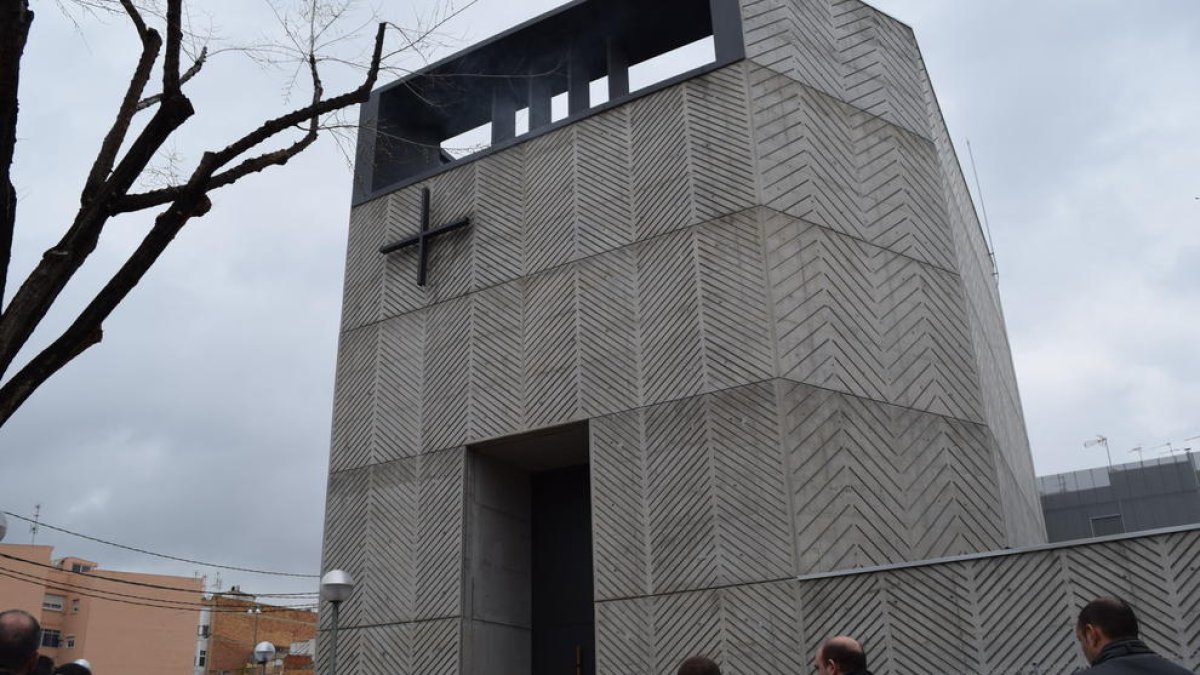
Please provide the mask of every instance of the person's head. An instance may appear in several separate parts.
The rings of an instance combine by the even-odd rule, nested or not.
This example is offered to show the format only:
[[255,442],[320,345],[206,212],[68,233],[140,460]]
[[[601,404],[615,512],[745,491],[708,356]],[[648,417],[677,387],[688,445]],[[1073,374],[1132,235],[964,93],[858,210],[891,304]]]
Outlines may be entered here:
[[814,658],[814,665],[819,675],[843,675],[848,673],[865,672],[867,668],[865,652],[860,644],[852,638],[844,636],[837,636],[824,641],[818,648]]
[[0,611],[0,669],[18,675],[23,675],[32,671],[37,661],[41,628],[37,620],[29,613],[19,610]]
[[89,667],[77,662],[73,662],[61,665],[54,669],[54,675],[92,675]]
[[720,669],[714,661],[708,658],[701,656],[694,656],[686,659],[680,666],[678,671],[678,675],[721,675]]
[[1102,597],[1090,602],[1081,610],[1075,629],[1077,639],[1088,662],[1093,664],[1102,649],[1111,642],[1137,638],[1139,634],[1139,627],[1137,619],[1131,607],[1123,600],[1113,597]]

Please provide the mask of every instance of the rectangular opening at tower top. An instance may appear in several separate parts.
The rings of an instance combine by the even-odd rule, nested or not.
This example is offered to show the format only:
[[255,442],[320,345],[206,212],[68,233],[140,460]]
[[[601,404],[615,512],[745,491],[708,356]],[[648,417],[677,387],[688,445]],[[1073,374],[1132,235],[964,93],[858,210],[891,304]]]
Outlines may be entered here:
[[[728,65],[744,55],[738,0],[578,0],[377,91],[364,111],[355,200],[356,204],[442,171],[485,151],[542,133],[645,94],[666,83]],[[515,124],[517,112],[528,110],[527,117]],[[604,93],[595,92],[599,81],[606,84]],[[480,131],[490,123],[491,134]],[[462,142],[470,131],[470,142]]]

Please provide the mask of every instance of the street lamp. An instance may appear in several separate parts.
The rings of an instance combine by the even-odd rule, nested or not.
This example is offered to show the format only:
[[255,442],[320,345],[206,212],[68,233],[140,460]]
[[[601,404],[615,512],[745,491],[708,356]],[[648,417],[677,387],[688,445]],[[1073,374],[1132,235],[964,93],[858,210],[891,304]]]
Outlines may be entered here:
[[270,641],[264,641],[257,644],[254,650],[254,656],[256,663],[262,664],[262,673],[265,675],[267,662],[273,659],[276,653],[276,648]]
[[0,513],[0,541],[4,541],[3,540],[7,532],[7,520],[6,516],[2,513]]
[[337,675],[337,660],[339,609],[342,602],[349,598],[353,591],[355,582],[348,572],[341,570],[331,570],[322,577],[320,588],[320,598],[332,604],[332,618],[330,660],[330,667],[328,675]]

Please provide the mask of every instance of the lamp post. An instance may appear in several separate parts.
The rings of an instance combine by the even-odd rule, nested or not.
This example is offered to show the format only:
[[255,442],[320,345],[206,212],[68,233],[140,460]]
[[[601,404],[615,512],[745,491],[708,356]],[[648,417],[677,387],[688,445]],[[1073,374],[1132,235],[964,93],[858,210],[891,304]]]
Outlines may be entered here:
[[7,532],[7,517],[2,513],[0,513],[0,541],[4,541],[3,540]]
[[275,645],[268,641],[264,641],[257,644],[254,650],[254,656],[256,663],[262,664],[262,674],[265,675],[267,662],[274,658],[276,651]]
[[337,658],[339,614],[340,604],[352,595],[355,582],[350,574],[342,570],[331,570],[322,577],[320,588],[320,598],[332,604],[332,618],[330,660],[330,666],[328,675],[337,675]]

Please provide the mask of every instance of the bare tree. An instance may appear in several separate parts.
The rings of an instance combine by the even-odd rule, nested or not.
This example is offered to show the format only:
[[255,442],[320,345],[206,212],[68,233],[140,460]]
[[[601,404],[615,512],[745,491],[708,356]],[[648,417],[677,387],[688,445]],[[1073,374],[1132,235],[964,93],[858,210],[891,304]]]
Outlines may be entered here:
[[[395,49],[384,47],[389,24],[372,22],[373,41],[369,57],[361,63],[361,84],[351,91],[328,97],[323,87],[321,46],[329,43],[332,28],[345,18],[346,3],[306,0],[298,14],[279,17],[287,39],[279,44],[252,46],[248,52],[268,61],[297,59],[311,88],[311,96],[287,113],[262,122],[250,132],[218,148],[204,152],[186,174],[159,187],[139,191],[139,183],[154,173],[154,160],[195,111],[184,86],[201,72],[210,55],[205,48],[189,56],[184,0],[162,0],[159,6],[140,0],[68,0],[84,10],[118,12],[142,47],[121,101],[80,190],[79,209],[57,244],[48,249],[15,291],[0,316],[0,427],[51,376],[102,339],[104,322],[139,282],[185,225],[211,210],[210,194],[255,173],[284,164],[313,144],[323,129],[323,118],[366,100],[389,56],[419,44],[434,31],[394,31],[403,43]],[[11,174],[17,137],[18,87],[22,56],[34,18],[28,0],[0,0],[0,295],[0,303],[5,295],[17,218],[17,194]],[[60,334],[13,373],[15,362],[72,277],[95,250],[108,222],[119,215],[147,211],[157,214],[144,239]],[[441,24],[463,8],[437,18]]]

